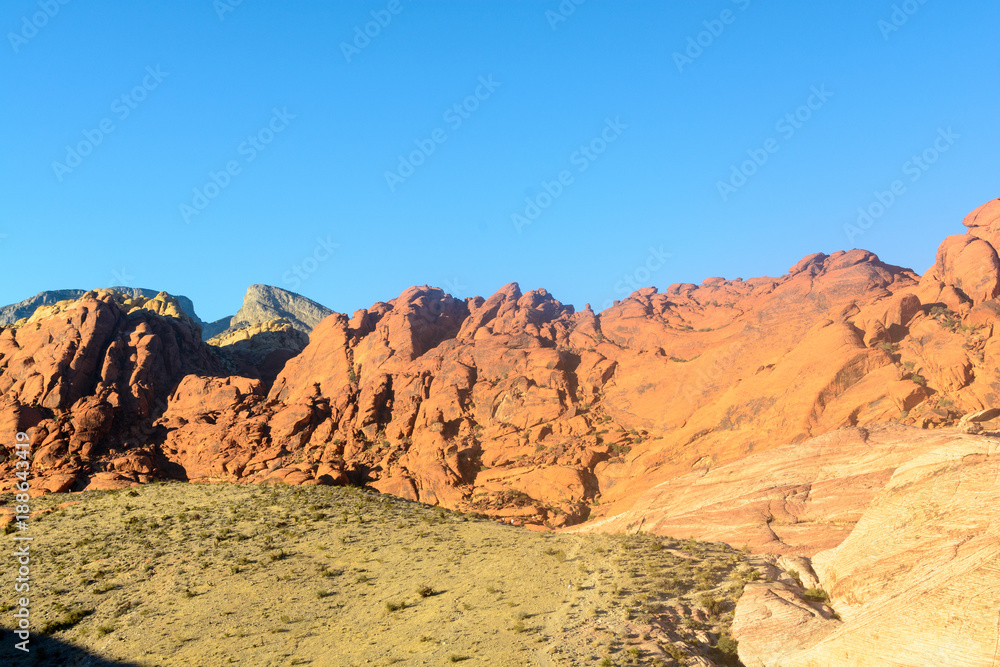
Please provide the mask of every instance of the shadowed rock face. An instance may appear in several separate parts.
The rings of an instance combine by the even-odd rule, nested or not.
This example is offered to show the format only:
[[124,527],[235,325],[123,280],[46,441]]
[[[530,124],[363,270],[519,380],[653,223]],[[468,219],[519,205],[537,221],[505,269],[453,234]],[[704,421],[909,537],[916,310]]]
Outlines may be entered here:
[[247,291],[241,308],[233,318],[225,318],[205,327],[213,334],[205,337],[209,344],[217,348],[227,367],[232,373],[261,379],[268,389],[286,362],[304,349],[309,339],[309,334],[318,323],[332,311],[302,296],[274,287],[253,284]]
[[[169,462],[156,460],[151,422],[166,408],[169,395],[181,378],[193,373],[218,373],[223,370],[207,346],[199,342],[197,326],[179,310],[176,300],[162,293],[153,299],[130,299],[118,293],[88,293],[77,300],[45,307],[17,326],[0,331],[0,428],[5,446],[12,446],[17,430],[28,433],[34,454],[32,466],[35,492],[62,490],[90,482],[112,486],[120,481],[147,481],[170,467]],[[117,469],[131,473],[127,479],[113,473]],[[4,466],[13,469],[13,459]]]
[[215,321],[204,323],[202,329],[202,338],[207,341],[220,335],[227,331],[232,321],[232,316],[226,316]]
[[233,374],[260,379],[266,388],[270,388],[287,361],[302,351],[308,343],[309,335],[295,328],[289,321],[280,319],[227,330],[207,342],[216,349],[226,366]]

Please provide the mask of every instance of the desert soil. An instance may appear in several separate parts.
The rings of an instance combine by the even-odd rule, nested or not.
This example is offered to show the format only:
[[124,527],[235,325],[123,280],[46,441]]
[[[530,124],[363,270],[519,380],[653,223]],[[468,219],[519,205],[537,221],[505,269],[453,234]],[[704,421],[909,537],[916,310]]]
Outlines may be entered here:
[[[728,627],[744,581],[757,577],[743,553],[722,544],[635,535],[574,535],[537,532],[353,488],[308,486],[166,483],[121,490],[49,495],[33,500],[28,532],[34,536],[31,590],[32,654],[12,651],[13,636],[4,631],[0,657],[37,665],[100,664],[100,658],[135,665],[305,665],[345,667],[351,665],[627,665],[724,664],[732,659]],[[13,629],[15,561],[5,558],[0,628]],[[9,508],[14,502],[9,494],[0,499]]]

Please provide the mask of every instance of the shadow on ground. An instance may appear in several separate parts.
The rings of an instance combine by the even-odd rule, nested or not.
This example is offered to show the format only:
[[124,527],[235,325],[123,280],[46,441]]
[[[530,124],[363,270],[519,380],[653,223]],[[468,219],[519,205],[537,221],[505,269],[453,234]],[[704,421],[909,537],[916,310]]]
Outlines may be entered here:
[[17,649],[14,644],[21,641],[13,632],[7,629],[0,629],[0,665],[16,667],[138,667],[137,663],[113,661],[94,654],[84,649],[56,639],[32,634],[29,641],[29,654]]

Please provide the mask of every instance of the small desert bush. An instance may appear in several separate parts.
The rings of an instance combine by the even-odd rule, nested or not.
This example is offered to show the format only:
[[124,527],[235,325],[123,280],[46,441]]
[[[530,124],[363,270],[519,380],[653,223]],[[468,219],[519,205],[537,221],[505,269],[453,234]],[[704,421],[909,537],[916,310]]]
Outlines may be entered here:
[[719,638],[716,647],[719,651],[728,656],[736,656],[737,654],[738,642],[727,634],[722,634]]
[[711,595],[702,595],[699,600],[699,603],[713,616],[717,616],[724,611],[725,606],[725,602]]
[[59,617],[42,625],[40,629],[40,634],[47,635],[72,627],[89,615],[93,613],[94,609],[84,608],[79,608],[68,610]]
[[829,595],[822,588],[814,587],[804,591],[804,597],[810,601],[819,602],[825,602],[829,600]]

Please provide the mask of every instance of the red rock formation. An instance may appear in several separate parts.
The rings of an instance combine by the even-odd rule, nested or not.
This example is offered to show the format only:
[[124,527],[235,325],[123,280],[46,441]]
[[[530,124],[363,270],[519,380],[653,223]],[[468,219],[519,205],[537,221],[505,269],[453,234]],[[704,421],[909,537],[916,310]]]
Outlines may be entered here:
[[[41,319],[32,318],[17,328],[5,328],[0,334],[0,442],[12,447],[16,431],[28,432],[34,453],[33,472],[49,480],[36,485],[36,490],[59,490],[87,484],[93,474],[109,472],[114,466],[110,462],[126,450],[151,443],[150,421],[166,407],[168,396],[177,382],[192,372],[218,372],[220,368],[212,355],[199,341],[193,324],[187,319],[160,315],[150,308],[127,310],[112,296],[89,293],[82,298],[50,308]],[[131,482],[148,481],[155,471],[152,466],[125,466]],[[157,308],[166,307],[163,300],[152,303]]]
[[[1000,455],[997,438],[962,434],[953,429],[926,431],[884,425],[863,436],[858,431],[833,433],[803,444],[803,456],[782,447],[711,472],[700,480],[677,478],[645,498],[647,512],[637,508],[631,514],[652,520],[643,528],[720,535],[775,551],[799,548],[813,558],[771,559],[778,567],[799,572],[801,584],[772,566],[763,568],[770,581],[749,585],[736,608],[733,629],[744,665],[819,667],[837,664],[864,665],[904,664],[973,666],[995,664],[998,638],[997,611],[1000,606],[1000,537],[994,511],[1000,499]],[[829,594],[829,605],[805,599],[803,589],[817,586]]]
[[1000,262],[992,242],[999,205],[993,201],[968,216],[969,234],[945,239],[934,267],[923,276],[889,265],[865,250],[808,255],[780,277],[673,285],[662,292],[645,287],[601,314],[562,305],[543,289],[524,293],[512,283],[487,299],[457,300],[434,287],[413,287],[394,299],[348,315],[331,314],[314,329],[305,348],[286,363],[271,385],[222,372],[217,353],[201,344],[166,301],[140,311],[94,295],[0,333],[0,427],[9,444],[16,429],[30,429],[42,474],[76,470],[84,481],[98,471],[137,481],[153,476],[300,483],[365,483],[406,497],[499,515],[513,510],[522,522],[560,526],[628,510],[650,487],[844,427],[890,421],[929,427],[955,423],[961,415],[1000,405],[1000,344],[992,331],[1000,316]]

